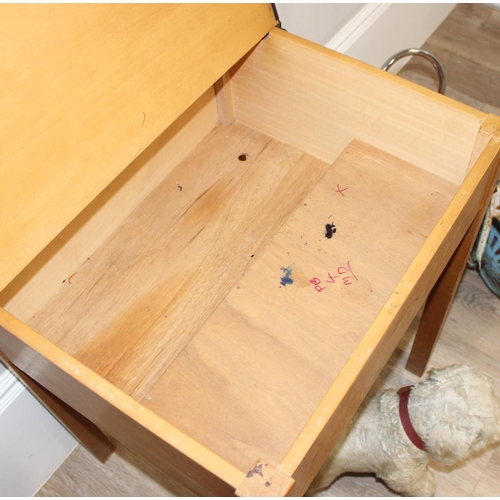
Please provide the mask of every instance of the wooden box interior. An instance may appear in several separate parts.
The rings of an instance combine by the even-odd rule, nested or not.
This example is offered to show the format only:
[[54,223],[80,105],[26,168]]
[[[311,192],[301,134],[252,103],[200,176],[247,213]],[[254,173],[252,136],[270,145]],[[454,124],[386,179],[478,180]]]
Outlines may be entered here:
[[248,471],[260,457],[278,467],[363,339],[379,312],[388,305],[397,286],[439,223],[490,137],[480,129],[486,115],[424,90],[415,93],[412,85],[276,29],[226,75],[220,84],[205,93],[145,150],[0,293],[0,305],[50,342],[159,416],[242,471]]

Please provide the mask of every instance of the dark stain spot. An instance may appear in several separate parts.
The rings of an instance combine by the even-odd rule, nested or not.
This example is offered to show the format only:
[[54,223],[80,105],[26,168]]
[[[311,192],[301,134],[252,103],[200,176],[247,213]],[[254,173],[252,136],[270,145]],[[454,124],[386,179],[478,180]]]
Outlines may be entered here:
[[258,475],[262,477],[263,477],[263,473],[262,471],[263,465],[262,463],[258,463],[253,469],[249,471],[246,475],[247,478],[250,478],[257,474]]
[[281,285],[285,286],[288,285],[293,284],[293,279],[290,277],[292,273],[292,269],[291,266],[287,266],[289,267],[281,267],[281,271],[283,271],[283,276],[282,276],[280,281]]
[[238,160],[241,161],[247,161],[247,160],[249,156],[248,154],[244,153],[245,154],[241,154],[238,156]]
[[329,223],[325,225],[325,236],[327,239],[331,239],[333,235],[334,234],[335,234],[337,230],[334,224],[330,224]]

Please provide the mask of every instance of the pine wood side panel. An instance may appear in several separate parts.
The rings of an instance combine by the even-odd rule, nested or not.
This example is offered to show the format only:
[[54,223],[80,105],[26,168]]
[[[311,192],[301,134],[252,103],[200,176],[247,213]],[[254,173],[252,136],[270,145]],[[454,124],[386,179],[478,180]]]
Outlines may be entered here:
[[283,141],[295,145],[324,161],[332,162],[352,139],[356,138],[458,184],[464,179],[478,131],[486,114],[395,76],[275,28],[244,60],[233,69],[232,86],[236,119]]
[[0,78],[2,124],[0,128],[2,147],[0,154],[0,212],[3,222],[0,231],[0,291],[100,192],[162,132],[276,24],[270,5],[258,4],[52,4],[12,4],[0,6],[0,54],[5,67]]
[[234,114],[233,97],[231,89],[231,83],[230,74],[226,73],[215,83],[214,87],[216,99],[219,122],[221,125],[228,126],[233,122],[235,118]]
[[211,494],[221,496],[232,495],[244,476],[242,472],[161,419],[87,368],[70,357],[4,310],[0,308],[0,349],[10,362],[26,373],[97,425],[102,430],[199,495]]
[[[480,209],[485,193],[500,157],[500,140],[492,138],[442,218],[431,234],[414,261],[336,380],[287,454],[278,468],[296,480],[291,495],[302,495],[306,490],[348,422],[352,417],[418,311]],[[320,417],[325,424],[321,426],[316,425]]]

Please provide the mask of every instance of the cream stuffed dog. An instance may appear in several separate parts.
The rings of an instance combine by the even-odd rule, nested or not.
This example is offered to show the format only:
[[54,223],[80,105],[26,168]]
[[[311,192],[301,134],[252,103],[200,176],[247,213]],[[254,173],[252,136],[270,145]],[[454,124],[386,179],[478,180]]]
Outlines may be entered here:
[[427,468],[430,460],[450,465],[465,459],[472,454],[500,441],[500,401],[493,396],[491,381],[472,367],[455,365],[444,369],[430,371],[427,379],[406,390],[387,390],[379,393],[362,405],[321,469],[308,491],[309,495],[330,485],[343,472],[373,472],[391,488],[399,493],[411,496],[432,496],[435,492],[436,484],[434,474]]

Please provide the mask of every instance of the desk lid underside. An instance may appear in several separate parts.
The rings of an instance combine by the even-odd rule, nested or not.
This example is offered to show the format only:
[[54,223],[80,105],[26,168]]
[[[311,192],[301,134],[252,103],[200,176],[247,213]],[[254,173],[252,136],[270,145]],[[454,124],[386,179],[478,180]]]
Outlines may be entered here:
[[277,24],[270,4],[151,4],[145,5],[85,4],[28,5],[14,4],[0,6],[0,43],[2,70],[0,77],[1,103],[0,197],[0,290],[6,286],[66,225],[169,125]]

